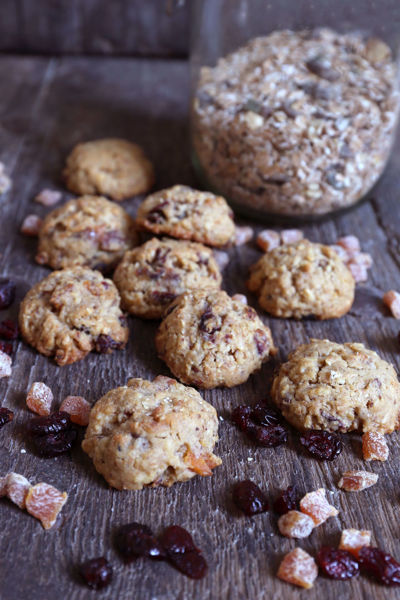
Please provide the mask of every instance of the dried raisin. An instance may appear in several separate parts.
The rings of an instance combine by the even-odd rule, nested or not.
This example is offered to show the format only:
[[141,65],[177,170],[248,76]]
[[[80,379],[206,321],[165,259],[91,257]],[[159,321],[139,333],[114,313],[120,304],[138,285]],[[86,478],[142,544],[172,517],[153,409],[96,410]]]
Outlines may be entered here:
[[237,507],[247,515],[250,516],[268,511],[268,502],[264,494],[256,484],[249,480],[246,480],[236,483],[233,489],[233,500]]
[[14,414],[12,411],[4,407],[0,407],[0,428],[11,421],[13,420]]
[[317,554],[317,561],[324,574],[333,579],[340,580],[347,580],[359,575],[359,564],[349,551],[327,547],[322,547]]
[[320,460],[327,460],[332,461],[340,454],[343,448],[343,444],[337,435],[330,432],[319,430],[308,430],[303,433],[300,438],[301,443],[309,452],[313,456]]
[[117,533],[116,542],[117,547],[122,556],[127,560],[135,559],[139,557],[160,558],[164,558],[166,555],[165,551],[161,544],[155,537],[149,527],[135,522],[122,526]]
[[288,486],[287,489],[282,491],[275,501],[273,507],[275,511],[280,515],[282,515],[288,512],[297,508],[298,500],[297,494],[297,490],[295,486]]
[[371,575],[381,583],[385,585],[392,586],[400,585],[400,564],[389,554],[376,547],[365,546],[361,548],[358,554],[358,559],[362,569]]
[[87,561],[81,565],[79,570],[84,581],[91,589],[101,589],[107,586],[111,581],[113,572],[111,564],[103,557],[99,557]]

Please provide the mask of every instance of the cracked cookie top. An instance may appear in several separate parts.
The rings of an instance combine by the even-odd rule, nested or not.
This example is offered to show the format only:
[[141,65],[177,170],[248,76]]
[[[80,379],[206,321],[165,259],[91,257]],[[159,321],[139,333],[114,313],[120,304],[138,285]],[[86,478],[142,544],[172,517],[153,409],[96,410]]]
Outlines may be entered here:
[[59,366],[72,363],[85,357],[90,351],[95,350],[102,353],[107,353],[124,347],[128,339],[129,330],[120,307],[120,299],[117,288],[111,280],[103,278],[100,272],[82,267],[75,267],[53,272],[30,289],[21,304],[19,316],[19,323],[23,339],[46,356],[52,356]]
[[270,330],[263,323],[254,309],[230,297],[223,291],[204,290],[180,295],[167,310],[156,337],[156,344],[159,355],[166,363],[174,375],[183,382],[205,388],[213,388],[219,386],[231,387],[246,381],[250,375],[262,365],[275,350]]
[[123,308],[132,314],[146,318],[161,318],[168,304],[178,296],[186,291],[202,289],[219,289],[222,278],[217,264],[210,249],[198,243],[174,240],[165,238],[161,240],[154,238],[141,246],[127,252],[115,271],[114,281],[121,295]]
[[328,246],[316,243],[312,243],[307,240],[302,240],[296,243],[283,245],[268,252],[251,267],[248,288],[258,296],[258,300],[262,308],[276,317],[288,317],[300,318],[312,315],[319,319],[328,319],[342,316],[350,310],[354,299],[355,281],[350,271],[335,251]]
[[170,188],[154,193],[147,197],[139,207],[137,215],[137,223],[140,228],[156,234],[164,234],[172,237],[195,241],[211,246],[220,247],[232,242],[235,235],[235,226],[233,220],[233,213],[225,199],[208,192],[202,192],[183,185],[176,185]]
[[176,380],[159,375],[152,382],[142,379],[130,379],[125,386],[111,390],[96,403],[91,412],[88,426],[82,448],[91,457],[98,472],[102,474],[110,485],[118,489],[141,489],[145,486],[170,486],[178,481],[185,481],[197,475],[211,475],[213,468],[221,464],[221,459],[212,452],[218,437],[218,417],[215,409],[203,399],[195,389],[179,384]]
[[400,384],[393,366],[379,357],[375,352],[358,343],[350,343],[340,344],[326,340],[313,339],[310,343],[301,345],[290,354],[288,361],[281,366],[279,373],[274,380],[272,388],[272,397],[286,419],[298,429],[318,429],[343,432],[352,431],[390,433],[398,427],[400,407]]

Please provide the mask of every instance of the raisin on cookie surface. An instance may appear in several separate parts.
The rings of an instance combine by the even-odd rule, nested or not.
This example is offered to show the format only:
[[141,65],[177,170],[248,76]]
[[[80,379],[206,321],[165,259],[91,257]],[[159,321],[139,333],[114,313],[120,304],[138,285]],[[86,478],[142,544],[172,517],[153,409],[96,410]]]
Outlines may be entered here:
[[36,261],[40,264],[48,264],[51,268],[56,269],[77,266],[86,266],[104,271],[111,269],[122,257],[124,253],[138,243],[138,238],[133,220],[123,208],[103,197],[95,196],[82,196],[67,202],[62,206],[50,212],[44,220],[39,232],[39,241]]
[[293,317],[298,319],[303,317],[312,315],[320,319],[328,319],[342,316],[350,310],[354,299],[355,281],[350,271],[334,250],[328,246],[301,239],[298,243],[282,245],[268,252],[263,256],[251,267],[250,274],[247,284],[249,289],[258,296],[258,300],[262,308],[274,316],[288,318]]
[[204,476],[211,475],[213,468],[221,464],[221,459],[212,452],[218,437],[218,417],[215,409],[203,399],[198,392],[191,387],[187,387],[168,377],[158,376],[152,382],[142,379],[130,379],[126,385],[112,390],[100,399],[91,410],[89,424],[81,447],[92,458],[96,470],[103,475],[109,484],[118,489],[141,489],[146,486],[170,486],[179,481],[186,481],[198,474]]
[[68,190],[78,194],[102,194],[115,200],[120,201],[135,195],[148,192],[154,184],[154,168],[139,146],[124,139],[112,138],[107,138],[77,144],[67,158],[63,174]]
[[100,272],[82,267],[74,267],[53,272],[30,289],[21,304],[19,316],[19,323],[23,339],[46,356],[53,357],[59,366],[70,364],[85,357],[90,351],[95,350],[102,353],[107,353],[124,347],[128,339],[129,331],[126,325],[126,320],[120,308],[120,298],[117,289],[112,281],[103,277]]
[[186,291],[211,288],[216,289],[220,288],[222,278],[217,264],[210,249],[198,243],[174,240],[165,238],[161,240],[154,238],[144,244],[126,253],[114,274],[114,281],[120,293],[123,308],[130,313],[141,317],[154,319],[161,318],[168,304],[178,296]]
[[290,354],[287,362],[283,364],[274,380],[272,388],[272,398],[284,416],[291,424],[299,429],[319,429],[342,432],[353,431],[391,433],[397,428],[400,409],[400,385],[393,366],[379,357],[375,352],[358,343],[350,343],[340,344],[326,340],[313,339],[310,343],[301,345]]
[[271,332],[262,322],[254,309],[230,297],[223,291],[202,290],[192,293],[188,292],[178,297],[168,308],[156,336],[156,345],[160,358],[164,360],[174,375],[183,382],[205,388],[213,388],[219,386],[231,387],[242,383],[268,359],[269,355],[275,353]]
[[139,207],[137,215],[137,223],[140,228],[156,234],[163,234],[173,237],[195,241],[216,247],[220,247],[233,242],[235,234],[235,226],[233,220],[233,213],[225,199],[208,192],[202,192],[183,185],[176,185],[170,188],[159,191],[147,197]]

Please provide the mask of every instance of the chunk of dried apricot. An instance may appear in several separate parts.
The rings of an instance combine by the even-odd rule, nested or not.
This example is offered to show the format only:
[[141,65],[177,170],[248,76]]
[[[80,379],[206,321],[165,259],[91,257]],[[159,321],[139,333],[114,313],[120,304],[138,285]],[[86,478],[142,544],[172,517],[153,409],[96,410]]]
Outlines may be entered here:
[[349,471],[344,473],[338,483],[338,487],[347,491],[352,492],[356,492],[361,491],[373,485],[377,482],[378,478],[377,474],[365,471]]
[[285,555],[278,569],[277,576],[282,580],[307,589],[313,587],[313,584],[318,575],[318,568],[313,558],[305,551],[299,548],[296,548]]
[[360,549],[364,546],[370,546],[371,538],[371,531],[365,530],[359,530],[351,528],[342,531],[341,537],[339,545],[339,549],[346,550],[351,553],[357,558]]
[[304,538],[310,535],[314,527],[314,522],[312,518],[302,512],[295,510],[291,510],[281,516],[278,520],[278,527],[282,535],[291,538]]
[[80,396],[67,396],[62,402],[58,411],[68,413],[70,416],[70,420],[75,423],[82,426],[87,426],[89,422],[89,417],[91,409],[90,403],[84,398]]
[[51,405],[53,401],[53,394],[51,390],[47,385],[42,382],[34,382],[31,387],[27,394],[26,403],[29,409],[37,414],[42,416],[46,416],[50,415],[51,409]]
[[23,509],[25,508],[25,503],[28,492],[31,487],[31,483],[23,476],[17,473],[11,472],[6,475],[4,483],[2,487],[4,492],[3,495],[5,495],[14,503],[20,508]]
[[42,482],[31,487],[26,497],[26,509],[31,515],[40,520],[44,528],[47,529],[51,528],[54,524],[58,515],[65,503],[68,497],[65,492],[61,492],[51,485]]
[[362,451],[364,460],[369,461],[373,460],[386,461],[389,454],[389,450],[386,441],[384,437],[381,433],[375,432],[365,432],[362,437]]
[[334,506],[330,505],[326,498],[326,492],[324,488],[320,488],[315,491],[306,494],[300,501],[300,510],[305,514],[312,518],[315,526],[319,525],[326,521],[330,517],[336,516],[338,514],[338,510]]

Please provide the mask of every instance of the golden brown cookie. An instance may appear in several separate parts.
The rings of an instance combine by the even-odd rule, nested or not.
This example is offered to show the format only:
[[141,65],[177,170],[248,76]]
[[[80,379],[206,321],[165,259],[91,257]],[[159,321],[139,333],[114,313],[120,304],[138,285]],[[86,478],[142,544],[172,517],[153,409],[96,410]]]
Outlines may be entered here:
[[126,321],[120,308],[120,299],[117,289],[111,280],[103,278],[100,272],[82,267],[74,267],[53,272],[30,289],[20,306],[19,323],[23,339],[46,356],[53,356],[58,365],[70,364],[85,357],[90,351],[95,350],[102,353],[109,353],[115,349],[123,348],[128,340],[129,330],[126,325]]
[[196,292],[183,294],[176,299],[167,310],[156,337],[156,345],[160,358],[164,360],[174,375],[183,382],[205,388],[213,388],[219,386],[231,387],[242,383],[267,360],[270,354],[274,354],[275,350],[269,328],[262,323],[254,309],[230,297],[223,291],[201,290]]
[[77,194],[102,194],[110,197],[114,200],[120,201],[138,194],[147,193],[154,184],[154,168],[139,146],[123,139],[113,138],[107,138],[78,144],[67,157],[66,164],[63,174],[68,189]]
[[220,247],[233,242],[235,238],[235,226],[233,220],[233,213],[225,199],[208,192],[202,192],[183,185],[176,185],[170,188],[157,192],[147,197],[139,207],[137,215],[137,223],[139,227],[155,234],[164,234],[172,237],[195,241],[216,247]]
[[351,307],[354,299],[355,281],[350,271],[334,250],[328,246],[301,239],[299,242],[280,246],[268,252],[251,267],[249,279],[247,283],[249,289],[256,294],[262,308],[276,317],[293,317],[298,319],[307,316],[314,316],[319,319],[327,319],[343,316]]
[[183,385],[168,377],[158,376],[152,382],[141,379],[130,379],[125,386],[111,390],[96,403],[91,412],[88,426],[82,448],[91,457],[98,472],[102,474],[110,485],[118,489],[141,489],[146,486],[170,486],[179,481],[185,481],[198,474],[204,476],[212,474],[212,469],[221,464],[221,459],[212,452],[218,437],[218,418],[215,409],[203,399],[195,389]]
[[50,212],[44,220],[39,232],[39,241],[36,261],[40,264],[47,264],[54,269],[78,266],[86,266],[103,271],[109,271],[121,259],[124,253],[138,243],[138,239],[133,220],[123,208],[103,197],[95,196],[83,196],[69,201],[62,206]]
[[301,345],[289,355],[288,361],[281,366],[279,373],[274,380],[272,388],[272,397],[286,419],[298,429],[319,429],[344,432],[355,430],[364,432],[371,431],[385,433],[390,433],[397,428],[400,409],[400,385],[393,366],[380,358],[376,353],[359,343],[350,343],[340,344],[326,340],[313,339],[310,343]]
[[186,291],[202,289],[219,289],[222,278],[217,264],[210,249],[198,243],[174,240],[165,238],[161,240],[154,238],[141,246],[127,252],[115,271],[114,281],[120,293],[123,308],[132,314],[145,318],[161,318],[168,304],[178,296]]

